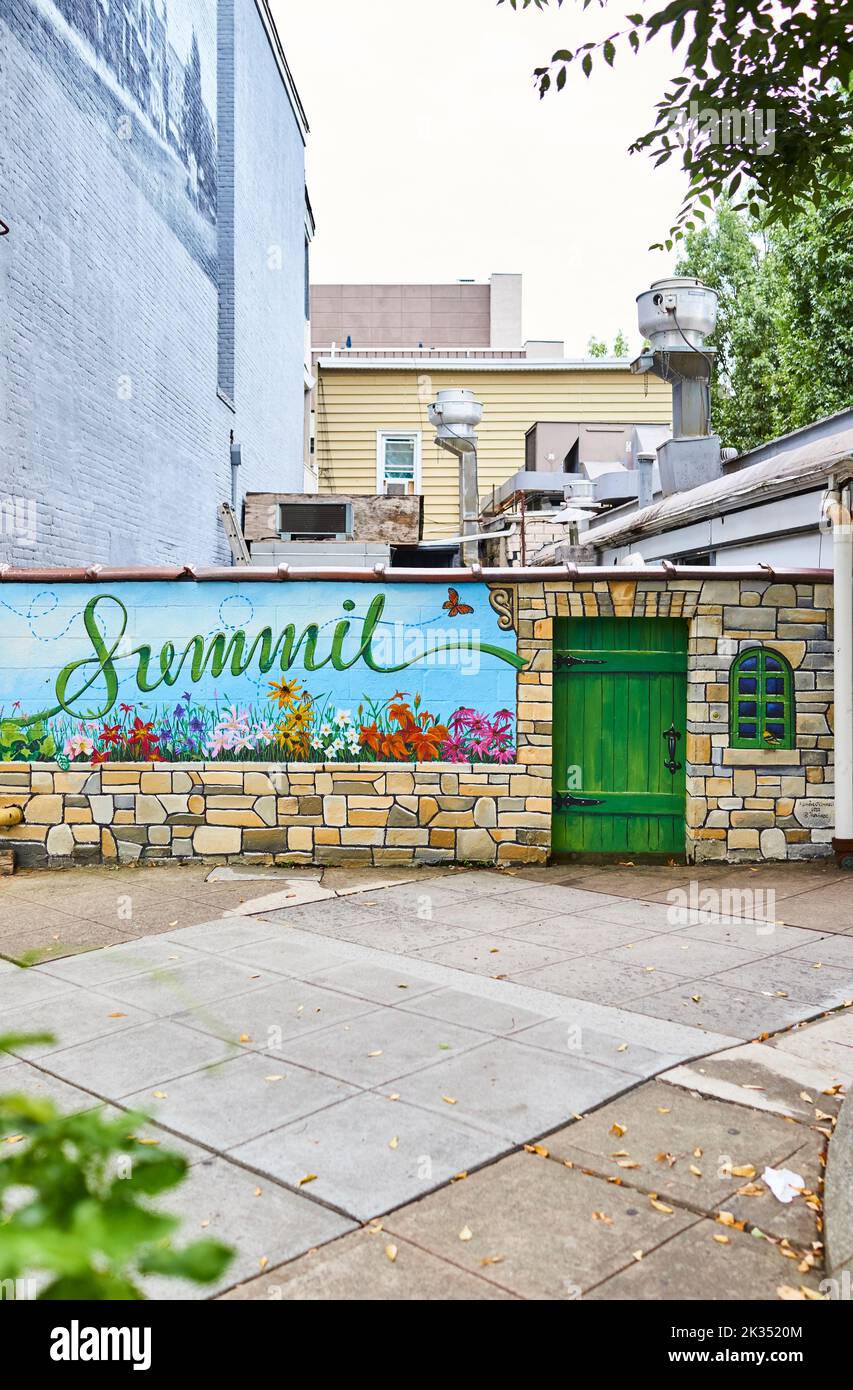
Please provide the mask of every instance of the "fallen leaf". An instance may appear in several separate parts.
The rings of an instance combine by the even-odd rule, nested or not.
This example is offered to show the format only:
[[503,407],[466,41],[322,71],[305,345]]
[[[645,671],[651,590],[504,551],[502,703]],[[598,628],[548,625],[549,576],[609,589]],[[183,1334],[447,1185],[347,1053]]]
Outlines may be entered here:
[[635,1261],[640,1261],[644,1256],[644,1252],[641,1250],[637,1250],[632,1252],[632,1256]]
[[389,1142],[388,1147],[393,1150],[396,1150],[399,1144],[399,1136],[394,1136]]
[[629,1045],[626,1043],[622,1043],[624,1044],[619,1045],[616,1050],[621,1053],[627,1051]]
[[259,1266],[262,1270],[269,1264],[269,1260],[267,1256],[262,1256],[259,1261]]
[[161,1140],[152,1138],[145,1138],[137,1137],[136,1142],[141,1145],[146,1146],[158,1146],[161,1142]]
[[702,1172],[699,1168],[694,1165],[690,1165],[689,1170],[691,1174],[700,1179],[703,1175]]
[[549,1151],[546,1146],[539,1144],[534,1145],[524,1145],[524,1150],[529,1153],[535,1154],[543,1158],[549,1158]]
[[168,1093],[161,1091],[157,1090],[152,1093],[154,1097],[158,1099],[164,1099],[168,1098]]
[[696,994],[691,996],[692,1002],[697,1003],[701,1002],[701,995]]
[[442,1098],[443,1102],[447,1104],[452,1106],[457,1104],[457,1099],[448,1095],[444,1095]]
[[480,1267],[485,1267],[502,1263],[506,1257],[500,1253],[496,1255],[486,1256],[479,1261]]
[[302,1177],[298,1182],[298,1187],[301,1187],[310,1183],[316,1180],[318,1175],[312,1173]]
[[593,1211],[591,1215],[594,1222],[597,1222],[608,1226],[613,1224],[612,1218],[601,1211]]
[[615,1122],[611,1127],[609,1133],[618,1137],[623,1137],[627,1131],[627,1127],[617,1122]]
[[114,1019],[119,1018],[127,1017],[126,1013],[116,1011],[108,1014],[108,1018]]
[[393,1263],[397,1260],[398,1249],[396,1245],[392,1244],[388,1244],[385,1248],[384,1252],[389,1261]]
[[654,1197],[650,1197],[650,1205],[656,1210],[664,1214],[672,1214],[674,1209],[658,1199]]
[[461,1241],[466,1242],[470,1241],[473,1237],[473,1233],[466,1224],[459,1233],[458,1237]]
[[723,1211],[717,1214],[717,1221],[724,1226],[733,1227],[736,1225],[736,1220],[732,1213],[725,1211]]
[[756,1176],[756,1170],[754,1166],[750,1164],[732,1166],[731,1173],[735,1177],[751,1179]]
[[247,1043],[251,1040],[249,1034],[244,1033],[240,1035],[239,1040],[240,1043]]
[[400,1099],[400,1093],[390,1093],[387,1098],[391,1101],[396,1101]]
[[254,1195],[256,1198],[262,1196],[262,1190],[259,1186],[254,1189]]
[[367,1056],[370,1058],[375,1058],[380,1057],[384,1054],[382,1050],[375,1050],[368,1053]]
[[657,1113],[663,1115],[668,1114],[672,1111],[670,1107],[657,1107]]
[[728,1245],[731,1243],[729,1237],[720,1233],[716,1233],[718,1234],[714,1234],[713,1239],[717,1242],[723,1245]]
[[467,1179],[468,1175],[467,1170],[463,1170],[454,1175],[450,1180],[451,1182],[455,1183]]
[[779,1299],[783,1301],[804,1301],[805,1297],[804,1293],[799,1289],[792,1286],[783,1284],[777,1287],[776,1292]]
[[210,1223],[209,1219],[203,1219],[199,1224],[202,1229],[204,1229],[208,1227]]
[[619,1159],[617,1166],[624,1169],[638,1169],[642,1166],[639,1162],[629,1159]]
[[266,1082],[271,1083],[277,1082],[285,1079],[284,1074],[270,1074],[272,1075],[267,1075],[264,1079]]

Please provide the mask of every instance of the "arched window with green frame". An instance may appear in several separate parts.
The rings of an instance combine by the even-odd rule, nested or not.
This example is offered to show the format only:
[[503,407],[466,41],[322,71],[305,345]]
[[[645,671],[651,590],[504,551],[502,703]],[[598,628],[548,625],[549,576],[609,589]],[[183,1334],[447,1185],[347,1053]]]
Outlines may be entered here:
[[793,748],[795,739],[795,707],[793,675],[790,665],[780,653],[765,647],[752,647],[742,652],[733,663],[730,676],[730,737],[733,748]]

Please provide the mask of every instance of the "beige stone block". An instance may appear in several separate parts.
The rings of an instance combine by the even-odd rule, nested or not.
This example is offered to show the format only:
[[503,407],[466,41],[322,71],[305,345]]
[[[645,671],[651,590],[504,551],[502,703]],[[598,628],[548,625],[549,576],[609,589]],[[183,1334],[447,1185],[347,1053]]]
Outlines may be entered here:
[[775,823],[775,813],[771,811],[743,810],[739,811],[732,811],[731,818],[732,826],[735,827],[756,829],[772,827]]
[[461,861],[480,862],[494,861],[498,847],[486,828],[477,829],[461,829],[457,832],[456,839],[457,858]]
[[311,827],[299,826],[291,826],[288,831],[288,849],[299,852],[310,852],[313,848],[313,831]]
[[793,814],[794,804],[793,798],[787,797],[780,797],[776,804],[776,812],[778,817],[786,817]]
[[373,810],[349,810],[347,824],[354,827],[371,826],[383,826],[387,824],[389,811],[383,809]]
[[60,795],[52,794],[40,794],[32,796],[28,801],[24,811],[25,821],[30,824],[43,824],[48,825],[61,823],[63,818],[63,799]]
[[34,770],[31,775],[30,786],[33,793],[51,793],[54,789],[54,778],[52,773],[40,770]]
[[145,793],[170,793],[172,789],[172,774],[167,772],[142,772],[140,780],[140,790]]
[[204,786],[211,785],[222,787],[233,787],[237,789],[242,788],[243,780],[243,773],[235,771],[225,771],[217,767],[215,771],[211,770],[205,770],[200,773],[201,781]]
[[87,807],[83,808],[66,806],[64,810],[64,819],[67,824],[91,824],[93,819],[91,810]]
[[387,774],[386,785],[388,794],[410,794],[414,791],[415,783],[414,775],[410,772],[392,772]]
[[117,858],[117,849],[115,840],[111,830],[106,827],[102,827],[101,832],[101,851],[102,857],[106,860],[112,860]]
[[[159,798],[168,815],[177,814],[189,814],[189,803],[190,799],[187,795],[175,794],[162,794]],[[202,810],[203,808],[203,798],[194,798],[202,802]]]
[[732,780],[722,777],[710,777],[705,780],[705,790],[709,796],[726,796],[731,794],[732,788]]
[[248,794],[262,796],[275,795],[277,790],[269,776],[261,772],[250,771],[245,774],[243,782],[244,792]]
[[114,808],[114,801],[112,796],[106,795],[92,795],[89,799],[92,818],[98,825],[108,825],[112,820]]
[[119,809],[114,812],[113,820],[113,824],[118,825],[134,824],[135,819],[133,811],[126,809]]
[[754,769],[738,768],[733,771],[733,794],[740,797],[752,797],[756,790],[756,775]]
[[206,799],[207,810],[239,810],[251,808],[254,803],[254,797],[241,794],[237,795],[208,795]]
[[494,798],[483,797],[478,799],[474,807],[473,816],[474,822],[477,827],[494,827],[497,822],[497,816],[496,803]]
[[317,827],[314,832],[316,845],[336,845],[340,844],[340,832],[337,828],[323,827]]
[[204,813],[205,809],[206,800],[203,795],[195,794],[188,797],[187,808],[189,813],[198,815]]
[[174,840],[191,838],[194,832],[194,827],[191,825],[176,825],[171,827]]
[[342,826],[347,824],[347,802],[345,796],[327,795],[323,799],[323,813],[325,823],[330,826]]
[[237,826],[249,828],[263,828],[266,824],[253,809],[228,811],[224,810],[209,810],[206,817],[208,825],[223,826]]
[[527,766],[546,766],[550,768],[551,762],[551,747],[539,747],[531,745],[525,745],[517,749],[517,763]]
[[171,843],[171,827],[163,825],[153,825],[149,831],[149,842],[153,845],[162,846]]
[[141,824],[153,824],[166,822],[166,812],[163,805],[156,796],[140,794],[136,798],[135,810],[137,822]]
[[193,836],[193,847],[196,853],[204,855],[238,854],[241,846],[241,830],[236,827],[214,826],[198,826]]
[[498,861],[502,862],[535,864],[547,862],[548,852],[544,847],[523,845],[510,842],[498,846]]
[[345,828],[341,830],[341,846],[375,846],[384,844],[386,832],[383,828]]
[[[138,789],[141,776],[141,771],[118,770],[114,768],[103,767],[101,771],[101,782],[103,787],[124,788],[134,791]],[[76,776],[76,774],[57,774],[57,790],[79,790],[80,788],[65,787],[59,783],[60,776]]]
[[733,829],[728,832],[728,844],[731,849],[750,849],[759,847],[760,839],[758,829]]
[[[54,777],[54,789],[57,793],[80,794],[86,782],[91,774],[91,770],[87,769],[86,771],[77,771],[55,772]],[[109,780],[106,770],[102,770],[102,783]],[[126,780],[125,774],[113,774],[121,780]]]
[[687,826],[696,827],[700,826],[704,823],[708,809],[707,799],[696,797],[692,797],[687,799],[686,816]]
[[171,774],[172,779],[171,792],[178,794],[185,794],[190,792],[194,785],[193,779],[189,773],[185,771],[176,771]]
[[79,843],[100,843],[101,833],[101,828],[93,824],[86,825],[76,825],[72,827],[72,831],[75,841]]
[[427,845],[430,841],[431,832],[427,828],[417,829],[392,827],[388,829],[385,839],[385,844],[392,847],[401,847],[406,846],[410,847]]
[[686,736],[686,757],[689,762],[696,764],[708,764],[711,760],[711,751],[710,736],[705,734],[696,734],[688,732]]
[[73,831],[70,826],[66,824],[59,824],[51,827],[47,834],[46,846],[49,857],[69,857],[73,851],[74,841]]
[[455,844],[455,832],[450,829],[429,829],[429,845],[438,848],[453,848]]
[[426,795],[419,798],[419,807],[418,812],[420,824],[429,824],[439,814],[439,806],[437,801],[434,797]]

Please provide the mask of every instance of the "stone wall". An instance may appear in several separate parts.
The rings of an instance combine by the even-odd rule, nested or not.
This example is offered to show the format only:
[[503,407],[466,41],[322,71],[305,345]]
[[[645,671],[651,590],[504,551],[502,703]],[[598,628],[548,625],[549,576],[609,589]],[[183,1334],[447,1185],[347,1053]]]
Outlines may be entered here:
[[[542,571],[542,579],[489,584],[501,630],[514,633],[526,665],[517,678],[517,758],[511,765],[365,763],[355,764],[106,764],[98,768],[0,763],[0,807],[20,806],[23,823],[0,833],[0,845],[15,847],[20,863],[172,861],[191,857],[327,864],[342,863],[545,862],[550,850],[552,755],[552,648],[555,620],[564,617],[672,617],[688,622],[685,853],[689,861],[748,861],[817,858],[831,853],[833,790],[831,584],[755,575],[729,578],[646,575],[630,579]],[[795,748],[737,749],[730,747],[728,677],[731,663],[741,650],[761,643],[785,655],[793,671],[796,699]]]
[[205,765],[119,764],[61,772],[53,765],[0,764],[0,806],[21,806],[25,820],[18,826],[0,833],[0,844],[14,847],[19,864],[172,862],[193,857],[271,863],[404,865],[461,861],[538,862],[545,856],[550,830],[550,771],[434,763],[402,767],[395,763],[284,765],[278,768],[219,762]]

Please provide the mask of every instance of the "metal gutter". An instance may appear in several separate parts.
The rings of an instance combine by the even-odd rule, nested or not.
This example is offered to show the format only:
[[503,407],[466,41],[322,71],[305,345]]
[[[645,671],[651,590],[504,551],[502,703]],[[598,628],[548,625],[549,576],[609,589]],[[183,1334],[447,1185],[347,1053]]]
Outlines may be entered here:
[[[323,355],[317,360],[321,369],[366,370],[423,370],[426,362],[431,370],[516,372],[569,371],[630,371],[628,360],[610,359],[558,359],[553,361],[523,358],[513,359],[503,358],[490,360],[446,357],[436,358],[417,357],[409,358],[364,358],[351,360],[344,357]],[[651,423],[670,423],[663,421]]]
[[112,568],[103,566],[47,568],[0,566],[0,583],[37,583],[42,584],[140,582],[213,582],[228,583],[341,581],[371,583],[428,583],[455,584],[477,582],[511,584],[534,583],[563,579],[592,582],[610,579],[626,582],[650,580],[748,578],[752,579],[832,583],[833,570],[817,568],[778,568],[765,565],[742,567],[677,566],[665,561],[660,565],[635,569],[625,566],[585,566],[563,565],[516,568],[391,568],[381,563],[371,568],[299,567],[290,566],[197,568],[192,565]]

